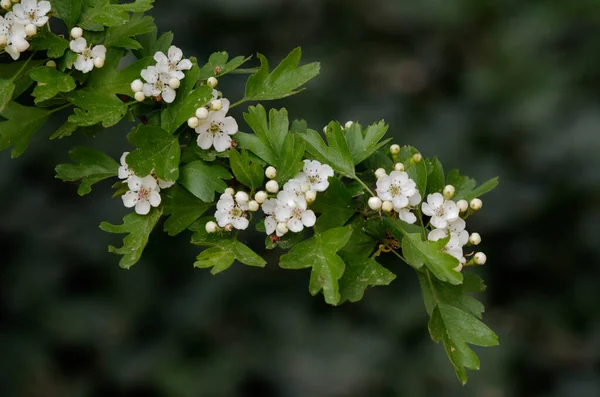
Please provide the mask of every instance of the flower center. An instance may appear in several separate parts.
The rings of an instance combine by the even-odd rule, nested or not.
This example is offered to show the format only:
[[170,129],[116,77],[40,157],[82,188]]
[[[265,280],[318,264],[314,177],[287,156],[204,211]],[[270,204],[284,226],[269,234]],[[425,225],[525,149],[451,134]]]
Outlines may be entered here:
[[307,178],[309,183],[311,184],[315,184],[319,183],[320,179],[318,176],[314,175],[312,176],[310,176]]
[[216,122],[212,122],[210,127],[209,130],[210,133],[215,134],[219,133],[221,131],[221,127],[220,123]]
[[85,48],[82,55],[87,59],[93,58],[92,57],[92,53],[91,48],[87,47],[88,48]]
[[142,186],[143,187],[140,187],[138,194],[138,198],[141,200],[147,200],[150,194],[150,190]]
[[435,212],[438,217],[443,217],[445,213],[444,210],[443,206],[440,206]]
[[401,190],[399,186],[397,185],[391,185],[391,186],[389,190],[390,194],[395,197],[401,194]]
[[237,206],[233,208],[229,213],[233,218],[238,218],[243,216],[243,211]]
[[300,219],[302,215],[303,212],[302,209],[298,208],[294,208],[292,212],[292,217],[295,218]]

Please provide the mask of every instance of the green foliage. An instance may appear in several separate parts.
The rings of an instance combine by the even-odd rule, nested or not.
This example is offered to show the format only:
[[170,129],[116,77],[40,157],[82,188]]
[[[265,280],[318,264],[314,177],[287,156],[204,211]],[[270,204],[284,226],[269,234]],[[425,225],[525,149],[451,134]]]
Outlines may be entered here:
[[326,302],[333,305],[340,303],[341,297],[339,289],[339,281],[344,273],[345,265],[341,257],[337,254],[347,243],[352,233],[352,228],[347,226],[329,230],[321,234],[317,233],[311,238],[298,244],[287,253],[280,258],[280,266],[285,269],[295,269],[312,268],[309,290],[312,295],[315,295],[322,290]]
[[0,110],[0,116],[4,117],[7,121],[0,121],[0,151],[12,146],[11,154],[13,158],[21,155],[27,148],[34,133],[45,124],[52,111],[33,107],[27,107],[20,105],[15,102],[9,102]]
[[52,98],[61,93],[66,93],[72,91],[76,88],[76,84],[74,80],[70,75],[64,74],[53,68],[44,66],[35,68],[30,71],[30,77],[38,83],[32,94],[35,98],[35,104]]
[[296,94],[301,91],[300,87],[310,80],[318,75],[320,71],[320,63],[313,63],[298,67],[301,58],[302,52],[300,48],[295,48],[270,74],[268,60],[261,54],[257,55],[261,63],[259,71],[251,76],[247,81],[245,99],[254,101],[279,99]]
[[450,184],[454,186],[456,190],[453,200],[457,201],[463,199],[470,201],[471,199],[479,197],[493,190],[498,184],[498,177],[489,180],[477,187],[475,179],[460,175],[458,170],[451,170],[447,176],[447,184]]
[[320,233],[324,232],[330,229],[342,226],[352,217],[355,211],[352,195],[350,193],[339,179],[334,177],[329,179],[330,184],[327,190],[317,196],[317,200],[312,204],[311,208],[316,212],[321,214],[315,226],[315,230]]
[[341,299],[340,303],[346,301],[357,302],[362,299],[366,289],[371,286],[382,286],[389,285],[396,277],[393,273],[386,269],[373,259],[350,254],[342,253],[341,256],[345,263],[346,267],[343,276],[339,282]]
[[84,195],[90,193],[92,185],[108,178],[116,176],[119,165],[111,158],[102,152],[92,149],[84,147],[79,147],[70,151],[69,155],[76,164],[61,164],[56,167],[56,177],[64,181],[73,181],[82,180],[78,190],[78,195]]
[[149,214],[144,216],[133,213],[126,215],[123,219],[123,225],[114,225],[107,222],[102,222],[100,227],[103,231],[116,234],[127,234],[123,241],[123,245],[120,249],[113,246],[109,246],[109,252],[123,256],[119,264],[121,268],[128,269],[138,262],[148,242],[150,234],[156,225],[162,214],[162,210],[158,209],[152,209]]
[[73,104],[79,108],[74,108],[74,114],[69,117],[69,121],[80,126],[90,126],[101,123],[103,127],[108,128],[118,123],[126,114],[128,109],[126,105],[110,91],[91,88],[74,91],[68,95],[68,100]]
[[62,56],[69,47],[69,42],[65,39],[59,36],[48,31],[44,30],[34,37],[31,42],[31,50],[37,51],[46,50],[48,57],[54,58],[58,58]]
[[229,73],[238,68],[249,60],[251,57],[238,56],[230,60],[228,53],[223,51],[214,53],[210,56],[206,64],[200,69],[199,80],[205,80],[211,77],[221,77]]
[[354,178],[355,174],[354,161],[351,153],[343,130],[338,122],[332,122],[326,127],[325,134],[328,143],[323,140],[318,132],[309,129],[304,137],[307,143],[306,151],[314,158],[320,162],[328,164],[336,171],[347,177]]
[[51,4],[53,8],[56,12],[58,17],[63,20],[70,30],[77,22],[81,13],[83,1],[81,0],[52,0]]
[[[1,64],[0,65],[0,82],[4,80],[10,81],[15,85],[11,97],[1,96],[0,99],[0,104],[3,102],[7,103],[12,99],[16,99],[29,88],[33,81],[31,79],[28,72],[33,68],[45,63],[43,60],[35,60],[32,59],[28,60],[24,60]],[[9,84],[7,83],[1,83],[0,84]],[[3,109],[1,105],[0,110]]]
[[179,176],[179,166],[181,151],[177,137],[170,134],[159,127],[143,125],[137,125],[128,136],[129,143],[138,148],[129,154],[127,160],[129,166],[137,175],[144,176],[149,175],[153,170],[157,177],[166,181],[176,181]]
[[153,18],[148,16],[144,16],[141,14],[134,14],[126,24],[108,28],[107,30],[104,44],[108,47],[117,47],[129,49],[139,49],[142,47],[140,43],[132,37],[139,35],[152,32],[155,28]]
[[354,164],[359,164],[368,158],[381,148],[390,142],[391,138],[386,139],[382,141],[382,139],[388,131],[389,126],[382,120],[378,123],[372,125],[363,130],[358,123],[353,123],[351,127],[345,130],[346,139],[348,147],[353,159]]
[[242,184],[248,187],[253,191],[262,185],[264,178],[264,172],[262,166],[255,161],[250,160],[247,150],[242,150],[241,154],[235,150],[231,150],[229,158],[232,171],[236,179]]
[[14,92],[15,88],[14,81],[1,79],[0,82],[0,113],[4,108],[10,101]]
[[183,188],[178,185],[174,185],[162,193],[163,207],[165,215],[170,215],[164,225],[164,229],[170,236],[174,236],[184,231],[206,212],[213,204],[203,202]]
[[79,25],[86,30],[97,31],[102,31],[106,27],[118,27],[127,24],[130,18],[130,12],[140,13],[147,11],[152,8],[153,0],[136,0],[135,2],[119,4],[115,4],[109,0],[88,0],[84,4]]
[[228,186],[223,180],[227,180],[233,177],[226,169],[220,166],[207,164],[204,161],[198,160],[185,165],[181,169],[179,183],[183,186],[195,196],[201,200],[208,203],[213,202],[215,198],[215,191],[222,194]]
[[443,167],[441,163],[437,157],[433,159],[426,159],[427,175],[427,186],[426,193],[429,194],[443,191],[445,184],[445,180]]

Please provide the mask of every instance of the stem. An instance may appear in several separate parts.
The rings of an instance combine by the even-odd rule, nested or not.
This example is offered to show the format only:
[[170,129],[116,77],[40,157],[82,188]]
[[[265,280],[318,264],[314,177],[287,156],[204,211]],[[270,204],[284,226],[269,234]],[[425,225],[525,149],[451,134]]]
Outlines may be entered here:
[[67,103],[69,104],[66,104],[57,108],[51,110],[50,113],[54,113],[61,110],[71,106],[73,105],[71,103]]
[[423,216],[420,208],[417,208],[417,212],[419,220],[421,225],[422,233],[423,238],[427,239],[427,234],[425,226],[423,220]]
[[355,180],[360,184],[360,185],[368,191],[371,196],[375,197],[375,195],[371,190],[362,180],[355,176],[351,178]]
[[236,69],[229,72],[229,74],[254,74],[258,72],[259,70],[259,68],[247,68],[243,69]]
[[243,98],[237,102],[231,105],[230,106],[229,108],[231,109],[247,101],[247,98],[243,97],[245,98]]
[[36,53],[34,50],[30,56],[24,63],[23,65],[17,72],[10,80],[12,82],[21,74],[31,60],[35,54]]
[[392,252],[394,254],[404,262],[407,264],[408,264],[407,260],[401,255],[396,251],[392,249],[390,252]]
[[436,306],[437,306],[439,302],[435,288],[434,288],[430,273],[431,272],[427,269],[425,269],[425,273],[427,277],[429,285],[431,289],[432,293]]

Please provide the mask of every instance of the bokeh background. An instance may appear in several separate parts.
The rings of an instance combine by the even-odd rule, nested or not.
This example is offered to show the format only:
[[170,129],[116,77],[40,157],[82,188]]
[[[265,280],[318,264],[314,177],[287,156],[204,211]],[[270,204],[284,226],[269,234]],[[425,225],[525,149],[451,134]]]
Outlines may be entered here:
[[[308,271],[284,271],[272,263],[264,270],[237,265],[217,277],[191,266],[199,249],[188,244],[189,234],[172,239],[156,232],[141,262],[128,272],[117,268],[118,258],[106,252],[107,244],[119,244],[119,237],[102,233],[97,226],[105,219],[117,224],[126,211],[104,184],[90,195],[79,199],[75,186],[54,179],[53,166],[67,160],[66,150],[81,144],[93,145],[117,157],[125,148],[128,125],[102,132],[95,141],[82,137],[48,143],[48,131],[38,134],[27,153],[13,161],[7,152],[0,153],[0,395],[10,397],[188,397],[202,396],[313,397],[463,396],[486,397],[600,397],[600,203],[600,3],[596,0],[369,0],[270,0],[174,1],[158,0],[153,14],[161,31],[174,31],[178,45],[201,61],[214,51],[226,49],[233,55],[266,54],[275,64],[295,46],[303,46],[306,61],[321,61],[323,73],[299,96],[268,105],[288,107],[292,117],[305,118],[315,130],[332,120],[357,120],[364,124],[385,118],[398,143],[416,145],[426,156],[438,155],[447,168],[457,168],[481,181],[499,174],[502,186],[484,198],[484,210],[470,220],[469,229],[481,233],[489,264],[478,270],[488,283],[485,320],[500,335],[501,347],[478,350],[483,366],[463,388],[456,379],[441,347],[432,343],[426,329],[427,319],[416,278],[407,267],[389,260],[386,264],[399,276],[390,287],[370,289],[362,302],[333,308],[307,293]],[[241,96],[244,80],[236,76],[222,80],[221,88],[232,100]]]

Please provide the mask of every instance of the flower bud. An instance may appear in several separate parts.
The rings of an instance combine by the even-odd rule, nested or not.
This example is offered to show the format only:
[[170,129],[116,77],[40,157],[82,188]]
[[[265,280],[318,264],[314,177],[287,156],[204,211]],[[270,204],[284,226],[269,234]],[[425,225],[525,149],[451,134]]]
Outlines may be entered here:
[[485,264],[487,259],[486,255],[482,252],[477,252],[474,256],[474,260],[475,264],[479,265],[483,265]]
[[481,237],[479,233],[472,233],[469,238],[469,242],[473,245],[479,245],[481,242]]
[[253,200],[248,203],[248,205],[249,211],[254,212],[258,211],[258,210],[260,206],[258,202],[254,200]]
[[382,207],[382,202],[380,198],[378,197],[370,197],[368,201],[368,206],[373,210],[380,210]]
[[194,129],[198,127],[199,123],[199,121],[197,117],[192,117],[188,119],[187,123],[190,128]]
[[225,224],[224,230],[228,232],[231,232],[233,229],[233,225],[231,224],[227,224],[226,226]]
[[102,68],[104,66],[105,62],[104,58],[96,57],[93,62],[95,67],[98,68]]
[[11,1],[9,0],[1,0],[0,5],[3,9],[7,10],[7,11],[11,9],[12,5]]
[[347,129],[351,128],[354,123],[353,121],[349,121],[345,123],[345,129]]
[[25,31],[27,35],[27,36],[31,37],[36,35],[37,33],[37,29],[36,25],[32,24],[27,24],[25,27]]
[[393,203],[390,201],[384,201],[382,204],[382,210],[385,212],[391,212],[393,209]]
[[286,222],[281,222],[277,224],[276,228],[279,233],[283,235],[287,233],[289,230]]
[[0,47],[2,47],[6,45],[7,43],[7,39],[6,35],[2,34],[0,34]]
[[400,153],[401,149],[399,145],[398,144],[394,144],[390,146],[390,152],[394,155],[396,155]]
[[233,197],[235,194],[235,190],[233,188],[229,187],[227,189],[226,187],[224,194],[227,194]]
[[210,234],[217,232],[218,228],[218,226],[214,221],[210,221],[206,223],[205,228],[206,232]]
[[56,68],[57,66],[56,62],[54,60],[50,60],[46,62],[45,66],[53,68]]
[[264,203],[267,199],[268,197],[267,193],[263,191],[260,191],[256,193],[254,198],[256,202],[260,204]]
[[276,180],[271,180],[267,182],[266,186],[266,190],[271,193],[277,193],[279,190],[279,186]]
[[222,106],[222,101],[218,99],[211,101],[210,106],[211,106],[211,110],[217,111],[221,110],[223,105]]
[[323,127],[323,133],[326,133],[327,129],[327,126]]
[[139,102],[143,102],[145,100],[145,96],[143,92],[141,91],[139,91],[134,94],[134,96],[135,100]]
[[201,107],[197,109],[195,113],[196,117],[201,120],[206,119],[208,116],[208,111],[205,107]]
[[316,200],[317,194],[315,191],[309,190],[310,191],[305,192],[305,198],[307,203],[310,204],[312,203]]
[[207,81],[207,86],[208,84],[211,88],[215,88],[217,86],[218,82],[218,80],[214,77],[209,77]]
[[132,91],[134,92],[138,92],[143,91],[143,82],[139,79],[137,79],[133,81],[130,86]]
[[270,179],[272,179],[276,178],[277,172],[275,167],[271,166],[270,166],[266,168],[265,172],[265,176]]
[[413,163],[418,163],[422,161],[422,155],[419,153],[417,153],[413,155],[411,160],[412,160]]
[[481,209],[482,207],[482,200],[478,199],[479,198],[475,198],[471,200],[470,204],[470,208],[475,211],[477,211]]
[[306,183],[301,185],[301,192],[304,193],[305,193],[311,190],[311,186],[308,184]]
[[242,191],[240,191],[235,194],[235,199],[238,203],[243,204],[248,202],[249,200],[249,196],[246,192]]
[[459,210],[462,213],[466,212],[468,209],[469,205],[467,201],[463,199],[464,200],[460,200],[456,203]]
[[457,272],[461,272],[463,268],[463,264],[461,263],[456,267],[452,269]]
[[395,171],[404,171],[405,168],[403,163],[396,163],[394,166]]
[[177,89],[179,88],[181,83],[179,79],[174,77],[169,80],[169,86],[173,89]]
[[81,38],[83,35],[83,29],[79,27],[75,27],[73,28],[72,28],[70,33],[72,38],[74,39]]
[[449,200],[453,198],[455,194],[455,187],[452,185],[446,185],[443,190],[443,196],[445,200]]
[[375,175],[377,179],[379,179],[387,175],[385,170],[383,168],[379,168],[375,171]]

